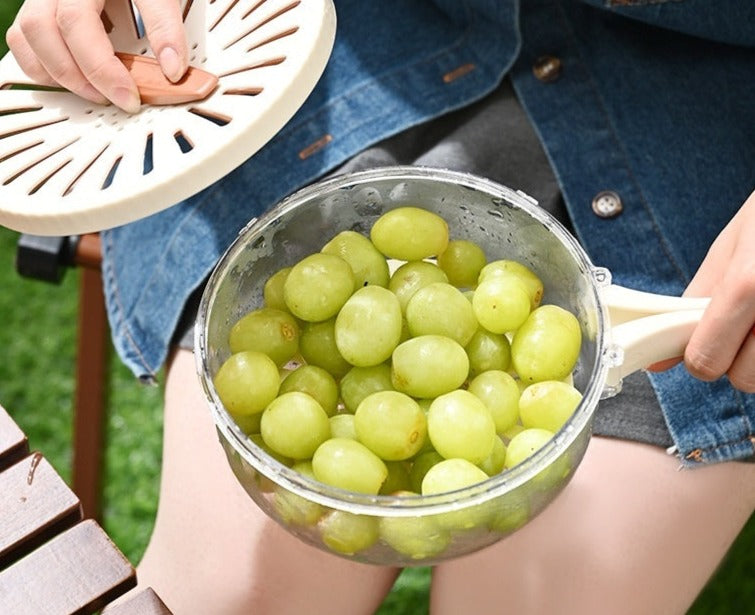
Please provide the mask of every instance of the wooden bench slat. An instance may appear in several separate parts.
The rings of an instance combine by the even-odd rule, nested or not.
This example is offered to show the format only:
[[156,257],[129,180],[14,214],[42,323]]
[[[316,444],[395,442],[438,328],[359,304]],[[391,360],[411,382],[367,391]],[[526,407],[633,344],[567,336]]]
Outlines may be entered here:
[[51,614],[60,615],[93,613],[136,585],[136,571],[98,524],[92,520],[85,520],[62,533],[0,573],[0,613],[12,613],[16,615],[34,615]]
[[0,569],[32,551],[40,545],[62,531],[78,522],[82,517],[81,508],[77,497],[49,463],[38,453],[34,453],[0,473],[0,520]]
[[148,587],[118,601],[115,605],[109,606],[103,611],[103,615],[171,615],[171,612],[157,594],[152,589]]
[[28,441],[25,435],[5,409],[0,405],[0,470],[1,470],[15,463],[28,454]]

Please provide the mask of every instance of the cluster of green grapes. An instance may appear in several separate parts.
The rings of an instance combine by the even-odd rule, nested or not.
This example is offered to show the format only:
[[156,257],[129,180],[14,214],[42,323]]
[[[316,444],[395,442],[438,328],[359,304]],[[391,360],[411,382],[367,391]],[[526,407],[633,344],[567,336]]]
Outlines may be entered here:
[[[315,253],[272,275],[264,285],[264,306],[244,315],[229,333],[230,356],[216,372],[213,385],[226,409],[254,442],[283,464],[322,483],[358,493],[407,496],[444,493],[473,485],[522,462],[551,439],[579,405],[581,395],[569,380],[580,351],[581,333],[577,318],[562,307],[541,304],[543,284],[530,269],[513,260],[488,261],[481,247],[466,239],[451,239],[445,219],[422,208],[402,207],[385,212],[374,224],[369,237],[353,231],[340,232]],[[325,524],[323,539],[335,550],[350,553],[364,547],[371,534],[355,519],[334,511],[325,522],[319,506],[286,510],[292,500],[281,497],[278,505],[281,516],[305,515],[293,522]],[[402,529],[404,539],[419,533]],[[390,527],[385,527],[383,538],[390,542]]]

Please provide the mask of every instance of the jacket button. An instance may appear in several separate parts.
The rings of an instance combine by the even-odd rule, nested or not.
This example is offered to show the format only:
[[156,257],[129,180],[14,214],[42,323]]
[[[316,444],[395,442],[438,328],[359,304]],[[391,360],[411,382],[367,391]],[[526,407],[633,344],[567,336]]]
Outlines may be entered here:
[[623,204],[618,194],[613,191],[607,190],[597,193],[592,201],[592,208],[595,214],[602,218],[611,218],[620,214],[623,210]]
[[535,76],[540,81],[545,83],[552,82],[558,79],[562,70],[562,62],[558,57],[547,55],[538,58],[535,62],[532,69]]

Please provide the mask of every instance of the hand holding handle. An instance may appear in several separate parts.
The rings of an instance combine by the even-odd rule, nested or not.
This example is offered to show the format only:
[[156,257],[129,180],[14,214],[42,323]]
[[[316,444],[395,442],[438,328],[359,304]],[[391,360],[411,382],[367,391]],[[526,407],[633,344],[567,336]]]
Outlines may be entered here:
[[608,311],[611,326],[610,334],[614,352],[619,355],[615,365],[609,369],[606,382],[606,388],[617,390],[623,378],[640,369],[662,360],[683,356],[685,347],[709,302],[709,298],[691,298],[661,295],[629,289],[616,285],[609,285],[600,292]]

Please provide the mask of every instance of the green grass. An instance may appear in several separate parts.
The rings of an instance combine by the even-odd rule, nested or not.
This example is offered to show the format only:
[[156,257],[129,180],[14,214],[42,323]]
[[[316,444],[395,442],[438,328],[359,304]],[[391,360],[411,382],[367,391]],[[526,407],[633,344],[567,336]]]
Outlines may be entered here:
[[[15,273],[14,260],[17,233],[0,228],[0,361],[0,401],[29,436],[31,447],[42,452],[63,477],[70,481],[72,401],[74,382],[78,271],[70,269],[59,286],[22,279]],[[161,412],[162,388],[140,385],[117,360],[112,360],[108,369],[109,389],[106,455],[104,473],[104,525],[116,544],[133,561],[138,561],[144,550],[153,525],[157,501],[160,460],[162,417]],[[755,520],[753,516],[716,574],[690,611],[690,615],[710,615],[750,612],[755,601]],[[392,592],[378,611],[378,615],[421,615],[428,612],[427,590],[430,574],[429,568],[413,568],[401,574]],[[20,0],[4,0],[0,5],[0,31],[4,32],[20,4]],[[0,42],[0,52],[5,53],[4,42]]]

